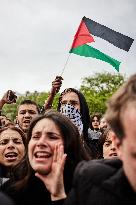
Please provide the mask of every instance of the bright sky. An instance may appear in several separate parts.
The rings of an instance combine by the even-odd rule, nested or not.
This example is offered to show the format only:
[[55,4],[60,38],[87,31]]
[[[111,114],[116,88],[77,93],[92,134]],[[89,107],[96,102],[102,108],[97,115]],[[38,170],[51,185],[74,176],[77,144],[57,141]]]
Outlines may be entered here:
[[[97,22],[135,39],[136,31],[136,25],[135,21],[136,17],[136,0],[69,0],[67,1],[61,0],[0,0],[0,75],[1,77],[0,98],[9,88],[20,93],[24,93],[28,91],[32,92],[36,90],[40,92],[45,91],[49,91],[52,82],[56,75],[60,75],[68,56],[73,39],[81,20],[83,16],[85,16]],[[77,55],[71,54],[67,65],[63,75],[64,80],[61,90],[65,89],[67,87],[79,88],[83,77],[91,76],[96,72],[117,72],[111,65],[95,59],[82,57]],[[125,58],[124,63],[121,64],[120,73],[129,76],[136,72],[136,40],[135,40]]]

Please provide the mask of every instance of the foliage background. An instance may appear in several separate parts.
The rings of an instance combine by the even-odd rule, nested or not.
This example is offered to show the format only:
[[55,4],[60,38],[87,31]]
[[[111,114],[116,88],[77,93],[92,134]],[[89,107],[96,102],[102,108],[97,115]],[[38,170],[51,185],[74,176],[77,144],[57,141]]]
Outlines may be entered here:
[[[94,76],[90,76],[83,78],[81,85],[79,90],[83,93],[87,101],[89,108],[90,114],[97,112],[104,114],[104,113],[106,109],[106,102],[115,91],[125,82],[126,78],[126,77],[118,73],[117,74],[105,73],[95,73]],[[27,90],[24,96],[18,96],[16,104],[8,104],[4,105],[2,112],[2,114],[4,114],[13,121],[16,117],[17,113],[17,108],[21,101],[25,99],[30,99],[36,102],[40,107],[43,106],[44,102],[47,98],[49,96],[49,92],[45,92],[39,93],[36,90],[33,94],[28,91]],[[56,109],[58,100],[60,93],[59,93],[55,96],[53,104],[53,108]]]

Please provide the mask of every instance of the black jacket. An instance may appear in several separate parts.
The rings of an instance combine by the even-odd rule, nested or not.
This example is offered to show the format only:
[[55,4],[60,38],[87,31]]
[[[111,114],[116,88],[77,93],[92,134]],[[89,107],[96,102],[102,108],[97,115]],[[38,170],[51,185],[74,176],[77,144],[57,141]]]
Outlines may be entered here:
[[0,205],[14,205],[13,201],[6,195],[1,192],[0,193]]
[[110,160],[94,160],[87,162],[81,162],[77,167],[75,172],[74,177],[73,187],[66,200],[64,204],[67,205],[121,205],[119,204],[128,205],[132,204],[130,205],[136,204],[136,194],[132,189],[123,171],[121,161],[118,159],[115,160],[114,159]]
[[0,165],[0,186],[1,188],[2,184],[6,182],[9,178],[8,176],[7,178],[7,175],[10,176],[10,168],[8,168],[5,166],[1,164]]
[[5,193],[14,201],[15,205],[59,205],[63,204],[64,200],[54,201],[56,202],[51,202],[50,194],[46,188],[43,182],[36,177],[35,176],[31,176],[28,181],[26,186],[22,189],[17,190],[12,187],[10,187],[10,180],[7,182],[1,187],[3,192]]

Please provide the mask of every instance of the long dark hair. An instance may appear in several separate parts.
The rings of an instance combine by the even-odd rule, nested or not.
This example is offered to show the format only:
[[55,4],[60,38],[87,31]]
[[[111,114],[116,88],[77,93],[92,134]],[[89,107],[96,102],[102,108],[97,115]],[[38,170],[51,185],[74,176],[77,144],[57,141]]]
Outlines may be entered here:
[[[99,124],[100,124],[101,114],[97,112],[98,113],[94,113],[91,117],[90,115],[90,129],[93,130],[94,130],[94,126],[93,128],[92,123],[93,121],[95,116],[98,120]],[[99,131],[99,128],[98,129]]]
[[[67,153],[67,158],[64,170],[64,182],[66,190],[66,192],[70,190],[74,170],[77,164],[82,160],[89,160],[90,158],[89,156],[82,145],[80,140],[80,136],[77,127],[66,117],[60,113],[56,111],[52,110],[47,110],[44,115],[41,115],[37,117],[31,122],[27,136],[27,145],[28,145],[29,142],[31,138],[33,129],[37,123],[38,122],[43,119],[49,119],[53,121],[58,128],[59,128],[60,132],[64,138],[64,152]],[[17,189],[22,188],[26,185],[28,180],[29,180],[30,176],[32,176],[34,172],[31,167],[28,158],[28,146],[27,146],[26,153],[26,154],[23,161],[18,165],[14,171],[14,175],[13,177],[16,182],[17,179],[17,182],[13,186]]]

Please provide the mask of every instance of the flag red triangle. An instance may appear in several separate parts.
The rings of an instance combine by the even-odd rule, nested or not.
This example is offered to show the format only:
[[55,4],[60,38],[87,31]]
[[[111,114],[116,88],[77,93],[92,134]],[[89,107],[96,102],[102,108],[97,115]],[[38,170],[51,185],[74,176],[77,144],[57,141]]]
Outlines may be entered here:
[[76,33],[74,39],[71,49],[74,48],[75,48],[84,44],[88,43],[95,42],[93,36],[92,37],[88,30],[84,22],[82,21],[84,20],[82,20]]

